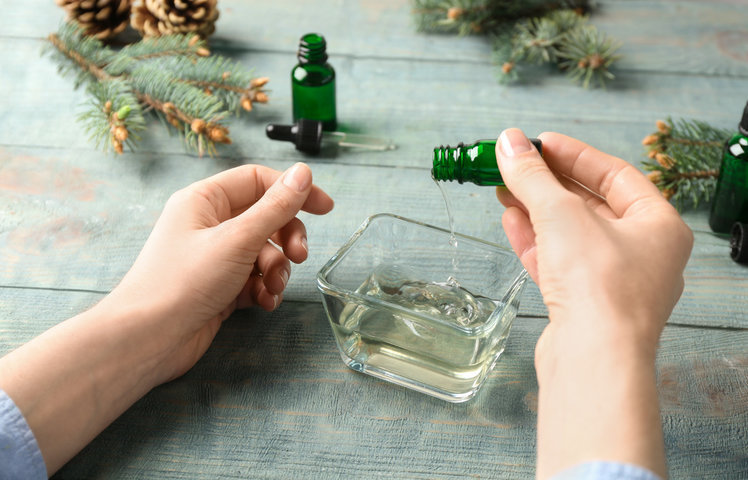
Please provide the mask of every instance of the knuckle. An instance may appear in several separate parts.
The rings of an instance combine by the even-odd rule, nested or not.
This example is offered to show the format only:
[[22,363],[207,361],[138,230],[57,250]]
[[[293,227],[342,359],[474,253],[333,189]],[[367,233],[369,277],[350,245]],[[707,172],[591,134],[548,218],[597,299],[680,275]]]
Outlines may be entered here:
[[273,191],[269,193],[267,201],[281,212],[286,212],[290,211],[294,209],[294,203],[291,198],[290,198],[282,192]]
[[190,195],[189,187],[183,188],[172,193],[167,200],[166,204],[169,205],[181,204],[186,203]]
[[171,195],[168,201],[174,203],[191,203],[197,200],[206,200],[213,204],[216,204],[220,197],[213,184],[207,181],[200,181],[194,183],[175,192]]
[[516,162],[514,169],[514,177],[522,181],[530,181],[539,176],[547,175],[549,172],[547,165],[543,162],[533,158],[528,158]]

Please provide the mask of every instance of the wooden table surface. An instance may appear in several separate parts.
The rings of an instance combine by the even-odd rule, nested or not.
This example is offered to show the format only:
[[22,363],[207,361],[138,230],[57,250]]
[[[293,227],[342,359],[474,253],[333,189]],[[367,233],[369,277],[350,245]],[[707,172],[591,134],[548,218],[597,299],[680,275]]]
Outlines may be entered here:
[[[63,14],[50,0],[0,1],[0,353],[4,353],[95,303],[116,285],[136,257],[166,199],[176,189],[231,166],[253,162],[283,169],[302,159],[312,165],[315,181],[336,199],[335,211],[324,217],[303,216],[309,230],[310,259],[294,268],[284,304],[271,315],[258,310],[239,311],[226,323],[203,359],[186,376],[155,389],[129,410],[57,474],[56,478],[495,478],[530,479],[534,474],[537,385],[533,365],[533,347],[548,318],[536,286],[527,287],[504,355],[477,398],[465,404],[449,404],[348,370],[341,362],[315,284],[315,273],[368,215],[387,211],[444,227],[447,221],[442,199],[429,176],[430,149],[437,145],[495,137],[504,127],[519,126],[532,136],[545,130],[561,131],[638,164],[644,157],[641,141],[665,117],[698,119],[726,128],[735,128],[748,95],[748,2],[741,0],[602,1],[592,23],[623,42],[615,80],[607,90],[584,90],[551,70],[539,69],[523,85],[498,85],[489,42],[482,38],[417,34],[408,0],[276,0],[272,2],[223,1],[212,50],[236,58],[261,76],[269,75],[270,102],[231,124],[234,145],[214,158],[193,156],[158,123],[150,130],[138,153],[118,156],[97,152],[75,120],[87,95],[57,73],[54,61],[40,55],[45,36],[57,29]],[[661,407],[670,472],[673,479],[748,479],[748,269],[729,260],[727,240],[710,234],[704,209],[683,213],[695,233],[695,249],[687,268],[685,291],[663,334],[658,360]],[[329,151],[319,157],[305,157],[288,144],[265,139],[264,124],[290,121],[290,78],[299,36],[311,30],[326,35],[331,64],[337,69],[338,116],[343,129],[393,139],[399,148],[391,152]],[[506,244],[493,189],[450,184],[458,231]]]

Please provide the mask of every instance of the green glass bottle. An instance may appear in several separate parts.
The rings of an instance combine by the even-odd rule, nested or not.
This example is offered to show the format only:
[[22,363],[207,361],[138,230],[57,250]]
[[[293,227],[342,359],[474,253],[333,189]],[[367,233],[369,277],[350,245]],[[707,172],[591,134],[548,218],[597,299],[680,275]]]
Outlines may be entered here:
[[[495,150],[496,140],[481,140],[469,145],[459,143],[456,147],[444,146],[434,148],[432,167],[432,177],[439,181],[456,181],[460,183],[469,182],[482,186],[498,186],[504,184],[497,165]],[[538,139],[530,139],[537,150],[542,156],[542,142]]]
[[296,123],[300,118],[322,121],[323,130],[330,131],[337,129],[336,110],[335,79],[335,72],[333,68],[327,61],[326,42],[323,36],[313,33],[309,33],[300,38],[298,53],[298,63],[291,71],[292,90],[293,119]]
[[745,107],[741,121],[738,127],[738,132],[727,141],[724,148],[722,161],[709,219],[709,225],[714,232],[721,233],[729,233],[735,222],[748,222],[748,102]]

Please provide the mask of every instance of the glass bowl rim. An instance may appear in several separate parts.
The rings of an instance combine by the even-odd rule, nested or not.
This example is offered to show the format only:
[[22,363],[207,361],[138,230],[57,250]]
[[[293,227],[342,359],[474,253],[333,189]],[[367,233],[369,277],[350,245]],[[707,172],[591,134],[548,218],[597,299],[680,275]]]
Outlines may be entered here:
[[[347,255],[351,248],[373,222],[382,218],[388,218],[439,231],[451,235],[450,230],[390,213],[379,213],[368,216],[364,221],[350,237],[322,267],[317,274],[317,285],[322,294],[356,299],[361,304],[376,308],[384,307],[396,310],[413,317],[435,322],[458,331],[463,334],[474,335],[482,333],[494,327],[500,316],[495,313],[502,309],[496,308],[487,321],[475,326],[463,326],[436,316],[422,312],[415,312],[399,305],[357,293],[351,290],[340,287],[331,283],[327,278],[331,271]],[[522,266],[509,287],[504,293],[501,300],[504,307],[508,305],[507,299],[515,296],[517,292],[524,284],[528,276],[527,272]],[[490,247],[506,254],[515,255],[511,249],[492,242],[458,232],[454,232],[455,237],[471,243]]]

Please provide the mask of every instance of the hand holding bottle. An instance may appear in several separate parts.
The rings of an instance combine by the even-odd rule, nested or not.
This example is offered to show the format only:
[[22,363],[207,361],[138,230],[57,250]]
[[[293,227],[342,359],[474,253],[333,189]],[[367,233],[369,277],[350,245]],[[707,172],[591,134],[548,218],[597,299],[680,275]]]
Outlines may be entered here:
[[498,189],[498,197],[507,208],[502,220],[510,242],[539,287],[554,319],[576,323],[586,320],[586,312],[625,314],[627,326],[639,333],[641,339],[655,343],[663,326],[683,289],[683,272],[692,244],[692,234],[673,207],[665,200],[654,185],[631,164],[597,150],[577,140],[554,133],[546,133],[540,136],[544,146],[543,160],[518,129],[504,131],[497,144],[498,165],[509,189]]
[[654,356],[660,334],[684,287],[683,272],[694,240],[690,230],[653,184],[631,164],[597,150],[577,140],[554,133],[540,134],[545,157],[541,157],[520,130],[510,129],[502,132],[496,146],[497,162],[508,189],[498,186],[497,197],[507,208],[503,216],[503,225],[510,243],[541,290],[551,320],[541,336],[535,352],[539,385],[538,474],[540,478],[584,460],[606,459],[636,463],[664,475],[664,459],[654,378]]

